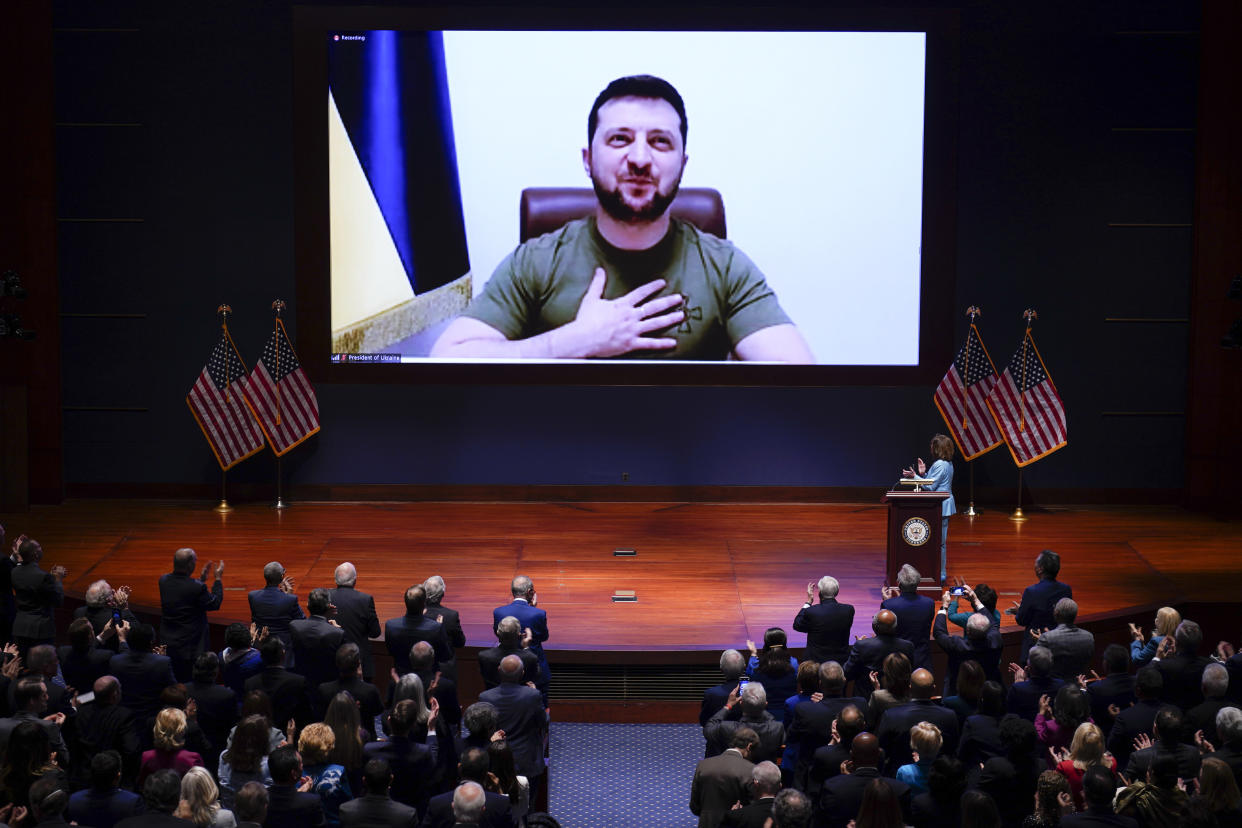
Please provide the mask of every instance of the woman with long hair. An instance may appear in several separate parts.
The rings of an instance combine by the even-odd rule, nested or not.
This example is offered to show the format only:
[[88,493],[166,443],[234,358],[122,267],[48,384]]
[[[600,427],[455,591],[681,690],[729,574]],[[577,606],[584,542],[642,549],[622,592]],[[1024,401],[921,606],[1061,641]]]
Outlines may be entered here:
[[1209,756],[1203,759],[1198,780],[1198,793],[1191,801],[1199,800],[1207,807],[1203,808],[1212,814],[1219,828],[1242,825],[1242,797],[1234,775],[1228,764],[1220,759]]
[[219,790],[209,771],[202,767],[193,767],[187,771],[181,780],[181,802],[173,815],[190,821],[198,828],[236,828],[236,820],[232,812],[221,807],[219,800]]
[[864,789],[858,814],[854,821],[855,828],[904,828],[905,824],[899,799],[891,785],[883,778],[876,778],[869,782]]
[[968,790],[962,796],[960,801],[961,821],[961,828],[1001,828],[1002,825],[999,810],[995,801],[988,793],[978,790]]
[[308,726],[299,734],[298,749],[304,761],[304,774],[312,779],[311,791],[319,796],[323,806],[326,827],[340,828],[340,805],[354,797],[344,767],[329,760],[336,742],[333,730],[321,721]]
[[904,653],[894,652],[886,656],[881,665],[881,672],[871,681],[878,689],[874,690],[868,703],[867,716],[868,726],[873,730],[877,729],[880,718],[887,709],[909,702],[912,671],[911,661]]
[[512,748],[506,739],[499,739],[489,743],[488,749],[489,767],[488,779],[484,786],[486,790],[509,797],[512,817],[520,824],[529,810],[530,802],[530,786],[528,778],[517,774]]
[[352,789],[361,791],[361,774],[363,762],[363,743],[370,734],[362,727],[359,706],[351,694],[346,691],[341,691],[332,698],[324,714],[323,723],[332,729],[335,737],[335,744],[329,760],[344,767],[350,779]]
[[231,805],[234,796],[246,783],[254,781],[267,786],[274,784],[268,769],[268,756],[272,749],[270,742],[270,727],[267,717],[257,714],[251,714],[244,717],[234,729],[231,743],[220,755],[218,777],[225,803]]
[[1144,635],[1140,627],[1132,623],[1129,625],[1132,637],[1130,648],[1131,660],[1134,670],[1151,662],[1157,651],[1161,642],[1166,636],[1174,634],[1175,630],[1182,620],[1180,614],[1175,608],[1165,606],[1160,608],[1157,612],[1151,637],[1144,642]]
[[747,668],[747,675],[764,686],[768,700],[767,710],[776,721],[784,723],[785,714],[785,700],[796,693],[798,661],[788,651],[786,633],[781,627],[771,627],[765,631],[762,651],[757,651],[752,641],[746,641],[751,654]]
[[394,688],[391,708],[384,714],[383,721],[386,729],[388,717],[399,702],[407,700],[414,702],[416,709],[415,722],[409,735],[410,740],[421,741],[425,740],[427,733],[427,723],[430,719],[430,709],[428,705],[425,689],[421,679],[416,673],[407,673],[398,679]]
[[960,824],[960,802],[962,793],[966,790],[966,773],[962,762],[955,757],[941,755],[933,762],[927,776],[927,792],[913,796],[911,803],[911,821],[920,828],[957,828]]
[[52,759],[49,738],[39,721],[20,721],[11,733],[7,750],[0,768],[0,794],[5,804],[11,803],[18,807],[29,806],[29,790],[32,783],[49,772],[59,773],[59,769]]
[[964,723],[965,719],[977,712],[983,685],[987,679],[982,666],[976,661],[972,659],[961,662],[955,684],[956,694],[942,699],[942,705],[954,711],[958,715],[959,726]]
[[1049,698],[1046,694],[1040,697],[1039,711],[1034,721],[1037,737],[1042,744],[1050,749],[1062,749],[1068,747],[1079,725],[1090,720],[1090,704],[1085,692],[1075,684],[1065,684],[1058,689],[1054,702],[1049,705]]
[[1118,769],[1116,760],[1106,749],[1105,737],[1102,730],[1092,722],[1083,722],[1075,731],[1068,751],[1063,749],[1050,748],[1051,755],[1056,764],[1055,769],[1066,778],[1076,807],[1081,808],[1085,807],[1083,792],[1083,778],[1087,770],[1094,765],[1103,765],[1114,772]]
[[153,738],[154,748],[143,753],[135,788],[141,790],[146,778],[156,770],[173,769],[180,775],[184,775],[191,767],[204,765],[200,753],[185,749],[187,722],[185,713],[178,708],[166,707],[157,714],[153,727]]
[[1034,802],[1035,810],[1023,820],[1022,828],[1055,828],[1060,825],[1061,818],[1064,814],[1073,812],[1073,804],[1068,783],[1065,777],[1056,771],[1044,771],[1038,779]]
[[[264,717],[269,726],[269,753],[289,741],[286,737],[285,732],[273,724],[274,713],[270,698],[264,690],[256,689],[244,694],[241,707],[239,721],[251,715],[259,715]],[[231,746],[237,724],[230,731],[224,748]]]

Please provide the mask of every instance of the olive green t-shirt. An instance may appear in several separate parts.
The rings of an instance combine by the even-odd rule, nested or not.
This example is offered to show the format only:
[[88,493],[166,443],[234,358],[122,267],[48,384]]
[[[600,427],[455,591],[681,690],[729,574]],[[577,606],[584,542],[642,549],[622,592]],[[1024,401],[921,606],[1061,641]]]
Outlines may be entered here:
[[641,350],[625,354],[622,358],[656,358],[692,360],[723,360],[740,340],[760,329],[791,322],[756,266],[732,244],[674,218],[665,237],[653,247],[639,251],[618,249],[601,236],[594,217],[584,218],[521,245],[502,261],[482,290],[463,314],[483,322],[512,340],[525,339],[559,327],[572,321],[598,266],[606,272],[604,298],[613,300],[648,282],[663,277],[668,285],[656,296],[683,295],[685,318],[681,323],[653,332],[648,336],[676,338],[678,346],[664,351]]

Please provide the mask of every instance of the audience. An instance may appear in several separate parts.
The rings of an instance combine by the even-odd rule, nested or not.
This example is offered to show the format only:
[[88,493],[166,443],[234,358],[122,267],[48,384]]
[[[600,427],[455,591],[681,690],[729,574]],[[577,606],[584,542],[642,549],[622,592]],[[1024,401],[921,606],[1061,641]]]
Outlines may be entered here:
[[493,629],[497,628],[502,620],[508,616],[516,617],[521,625],[530,649],[538,658],[539,674],[535,681],[536,686],[540,691],[544,706],[548,704],[548,690],[551,673],[542,644],[549,639],[546,611],[537,607],[537,593],[532,579],[525,575],[516,575],[511,582],[511,590],[512,600],[509,604],[493,609]]
[[1117,770],[1116,759],[1105,750],[1103,734],[1099,727],[1092,722],[1084,722],[1076,728],[1068,750],[1050,748],[1050,752],[1056,763],[1056,771],[1066,777],[1073,800],[1078,807],[1084,807],[1083,782],[1086,772],[1094,766],[1106,766],[1111,773]]
[[762,651],[757,651],[752,641],[746,641],[751,653],[747,666],[747,677],[763,686],[767,695],[768,711],[778,723],[784,724],[786,716],[784,700],[796,694],[798,661],[789,653],[785,631],[778,627],[771,627],[765,631]]
[[1053,619],[1056,626],[1040,634],[1038,638],[1041,645],[1049,649],[1053,656],[1052,676],[1063,681],[1072,681],[1089,670],[1095,654],[1094,634],[1075,625],[1079,606],[1071,597],[1059,599],[1053,610]]
[[440,575],[432,575],[422,584],[426,597],[425,615],[441,624],[448,643],[449,660],[438,665],[438,669],[448,678],[455,682],[458,677],[455,654],[456,649],[464,647],[467,641],[461,625],[459,612],[443,605],[442,601],[446,591],[446,584]]
[[[745,674],[746,661],[739,651],[727,648],[721,655],[719,667],[724,679],[721,683],[704,690],[699,719],[700,727],[705,726],[709,718],[726,703],[729,696],[738,686],[739,679]],[[484,651],[480,651],[480,666],[482,670],[482,655]],[[500,634],[499,624],[496,633]],[[487,682],[486,673],[483,680]],[[500,683],[497,677],[496,684]]]
[[1132,640],[1130,647],[1130,658],[1136,668],[1144,666],[1151,662],[1161,642],[1165,637],[1173,634],[1181,621],[1181,616],[1175,608],[1165,606],[1159,609],[1155,617],[1154,628],[1150,637],[1145,642],[1142,629],[1133,623],[1129,624]]
[[912,666],[917,669],[931,669],[930,637],[933,617],[936,613],[935,600],[917,593],[922,576],[915,568],[907,564],[902,566],[897,575],[897,587],[885,586],[881,592],[884,599],[880,608],[890,610],[897,615],[896,635],[912,644],[913,649]]
[[[172,572],[161,576],[159,582],[161,609],[160,639],[175,660],[170,663],[178,681],[188,680],[191,676],[194,659],[208,648],[208,624],[206,612],[220,609],[223,598],[222,574],[226,565],[222,559],[213,568],[211,560],[205,563],[198,579],[192,578],[198,562],[195,551],[189,548],[181,548],[174,553]],[[210,575],[215,577],[210,589],[205,585]],[[126,677],[118,675],[114,666],[110,671],[124,682]],[[136,714],[142,715],[147,712],[133,708]],[[135,647],[131,639],[130,648]]]
[[306,618],[294,590],[295,585],[280,562],[272,561],[263,567],[264,588],[248,592],[248,598],[252,622],[260,630],[266,629],[268,635],[277,638],[283,646],[283,656],[287,657],[292,650],[291,621]]
[[367,762],[363,770],[363,778],[365,794],[340,805],[339,812],[341,828],[373,828],[377,826],[389,826],[393,828],[408,828],[418,823],[418,813],[414,808],[395,801],[390,797],[389,792],[393,777],[387,762],[381,759],[373,759]]
[[730,695],[726,705],[714,714],[703,729],[704,737],[707,743],[707,756],[722,754],[732,740],[732,736],[738,729],[747,728],[754,731],[759,737],[759,745],[750,758],[757,763],[776,760],[781,756],[785,739],[785,728],[768,712],[769,704],[764,685],[751,681],[739,695],[736,689]]
[[140,813],[145,807],[138,793],[121,788],[123,767],[121,754],[114,750],[104,750],[94,754],[90,759],[89,772],[89,786],[77,791],[70,796],[66,816],[70,821],[99,828],[112,828],[117,822]]
[[848,659],[843,666],[846,678],[853,681],[854,695],[870,698],[875,689],[869,676],[882,670],[885,659],[892,654],[902,654],[908,659],[913,659],[913,645],[908,641],[896,635],[897,617],[893,611],[883,608],[873,617],[872,626],[873,636],[858,639],[849,652]]
[[[793,630],[807,634],[806,658],[817,662],[834,661],[844,664],[849,656],[849,639],[855,611],[854,606],[838,602],[839,583],[835,578],[825,575],[815,584],[807,583],[806,600],[793,622]],[[820,604],[814,605],[814,599],[818,593]]]
[[1038,582],[1024,589],[1020,603],[1015,603],[1007,612],[1014,614],[1018,624],[1026,628],[1020,651],[1020,660],[1026,661],[1030,649],[1035,645],[1039,634],[1055,625],[1054,608],[1062,598],[1072,598],[1072,587],[1056,580],[1061,564],[1060,555],[1050,550],[1043,550],[1037,557],[1033,568]]
[[727,749],[719,755],[702,759],[697,763],[691,783],[690,812],[699,817],[698,828],[717,828],[728,813],[738,801],[744,805],[750,802],[749,784],[753,776],[755,764],[749,759],[759,744],[758,734],[747,728],[741,728],[735,731]]
[[344,633],[346,641],[359,648],[363,681],[374,682],[375,672],[370,640],[379,638],[381,631],[373,597],[356,589],[357,571],[351,562],[344,562],[336,567],[334,574],[335,589],[329,591],[329,599],[336,612],[336,619]]
[[781,790],[781,770],[770,761],[762,761],[755,765],[752,771],[751,786],[751,793],[753,800],[744,806],[728,811],[720,825],[730,828],[764,828],[772,814],[774,800]]

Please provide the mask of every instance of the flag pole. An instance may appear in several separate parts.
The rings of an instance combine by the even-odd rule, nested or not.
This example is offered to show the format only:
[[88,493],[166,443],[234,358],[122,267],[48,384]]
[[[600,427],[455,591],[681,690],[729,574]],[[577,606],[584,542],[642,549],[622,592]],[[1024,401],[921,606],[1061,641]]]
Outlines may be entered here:
[[[232,511],[233,507],[227,502],[227,469],[222,468],[221,477],[220,501],[214,508],[215,513],[226,514]],[[227,318],[232,312],[231,307],[226,304],[220,304],[217,309],[217,314],[220,318],[223,331],[227,334]],[[226,386],[226,395],[231,385],[232,378],[228,376],[228,362],[227,358],[225,362]]]
[[[967,376],[969,376],[969,360],[970,356],[969,347],[970,337],[975,328],[975,319],[982,314],[978,306],[970,305],[966,311],[970,319],[965,351],[966,355]],[[982,510],[977,510],[974,503],[974,460],[968,460],[969,474],[969,503],[968,508],[964,514],[969,517],[976,517]],[[963,427],[967,427],[965,408],[963,406]],[[968,381],[963,377],[963,382]]]
[[[280,374],[280,361],[281,341],[277,335],[276,346],[276,377],[274,377],[274,389],[277,400],[277,417],[276,424],[280,426],[282,418],[282,403],[279,378]],[[272,508],[276,510],[284,510],[287,506],[283,499],[283,485],[282,462],[281,456],[276,457],[276,500]],[[278,335],[281,328],[281,312],[287,306],[283,300],[277,299],[272,304],[272,308],[275,314],[275,325]]]
[[[1022,314],[1025,321],[1025,330],[1022,345],[1022,359],[1020,383],[1018,387],[1018,395],[1020,412],[1019,431],[1025,430],[1025,389],[1027,354],[1027,347],[1030,337],[1032,321],[1038,318],[1037,313],[1034,309],[1027,308]],[[1021,507],[1022,497],[1022,468],[1018,467],[1017,505],[1010,517],[1010,521],[1021,522],[1028,520]]]

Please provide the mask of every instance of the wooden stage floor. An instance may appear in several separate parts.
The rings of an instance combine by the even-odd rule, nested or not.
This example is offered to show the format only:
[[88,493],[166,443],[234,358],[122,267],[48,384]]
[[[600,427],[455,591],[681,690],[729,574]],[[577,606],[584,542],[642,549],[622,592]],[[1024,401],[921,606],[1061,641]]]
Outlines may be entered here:
[[[269,560],[283,561],[303,600],[314,586],[331,586],[334,566],[348,559],[358,567],[358,587],[374,595],[381,620],[403,613],[403,589],[437,572],[448,582],[445,604],[460,611],[469,646],[492,646],[491,608],[508,600],[508,581],[516,573],[530,574],[550,618],[550,649],[577,651],[709,651],[761,640],[765,627],[784,626],[794,647],[806,642],[790,625],[804,598],[806,583],[828,573],[841,580],[841,600],[858,605],[854,632],[867,634],[883,576],[885,507],[874,504],[540,503],[297,503],[281,512],[253,503],[222,516],[202,502],[82,500],[0,516],[12,539],[24,532],[43,543],[46,563],[67,566],[66,591],[80,597],[96,578],[132,586],[135,609],[158,607],[157,576],[169,570],[173,550],[193,546],[201,561],[225,559],[225,602],[212,621],[250,620],[245,591],[262,586],[261,568]],[[1235,602],[1242,565],[1239,521],[1219,521],[1171,507],[1065,507],[1032,512],[1025,523],[1011,522],[1004,510],[953,519],[949,536],[949,574],[994,585],[1006,607],[1033,580],[1032,563],[1040,549],[1051,548],[1063,557],[1062,579],[1072,585],[1084,620],[1182,600]],[[617,589],[637,591],[637,603],[613,603],[609,598]],[[616,548],[635,548],[637,557],[615,558]]]

